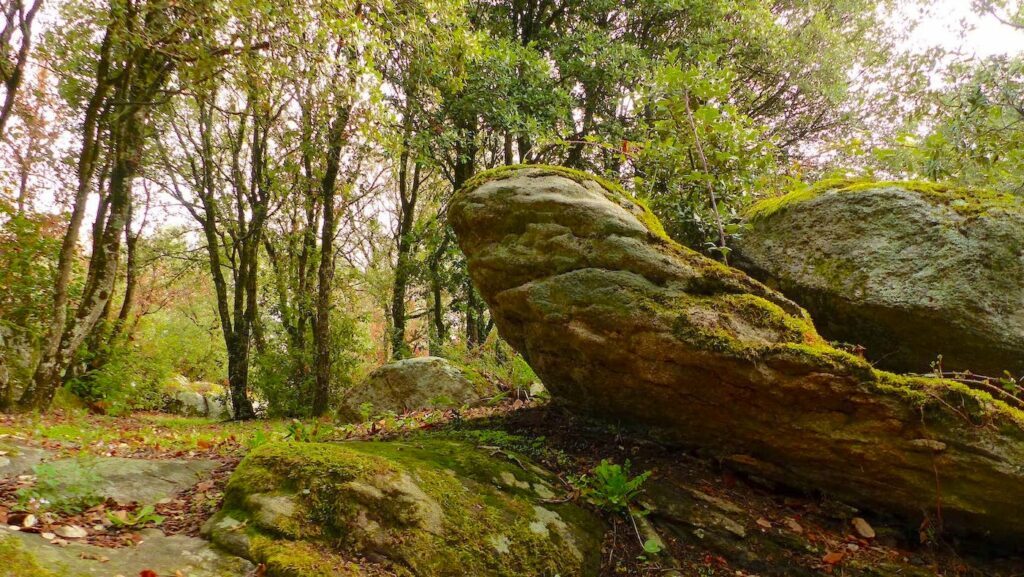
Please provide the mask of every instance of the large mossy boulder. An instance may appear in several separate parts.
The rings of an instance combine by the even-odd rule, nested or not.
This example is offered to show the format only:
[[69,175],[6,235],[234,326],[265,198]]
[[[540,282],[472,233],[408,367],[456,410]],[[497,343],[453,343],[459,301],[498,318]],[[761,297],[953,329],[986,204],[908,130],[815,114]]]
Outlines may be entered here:
[[650,427],[764,477],[792,486],[825,491],[857,506],[888,510],[916,523],[924,515],[943,520],[947,529],[1013,539],[1024,533],[1024,414],[964,385],[944,380],[903,377],[874,370],[865,360],[830,347],[817,333],[806,312],[785,297],[743,274],[670,241],[651,212],[612,184],[581,173],[553,167],[512,167],[482,174],[455,195],[449,217],[468,262],[470,275],[488,304],[501,335],[526,358],[554,396],[583,411],[622,423]]
[[749,213],[750,227],[736,243],[736,265],[805,306],[826,338],[864,346],[867,358],[882,368],[907,372],[927,372],[940,355],[942,368],[1000,377],[1006,371],[1024,374],[1024,199],[983,191],[963,191],[930,183],[886,183],[831,180],[756,204]]
[[361,560],[378,563],[377,569],[399,576],[434,577],[472,575],[478,577],[595,576],[599,566],[603,525],[595,516],[569,503],[552,504],[559,490],[557,479],[520,456],[491,455],[461,441],[423,437],[405,442],[279,443],[260,446],[242,461],[227,485],[223,509],[203,529],[219,546],[267,567],[269,577],[303,577],[373,575]]
[[390,412],[398,414],[408,410],[457,408],[479,402],[498,394],[497,388],[476,372],[468,368],[460,368],[444,358],[429,356],[399,360],[380,367],[369,374],[366,379],[347,394],[343,405],[339,410],[339,417],[348,421],[356,421],[365,416],[381,415]]

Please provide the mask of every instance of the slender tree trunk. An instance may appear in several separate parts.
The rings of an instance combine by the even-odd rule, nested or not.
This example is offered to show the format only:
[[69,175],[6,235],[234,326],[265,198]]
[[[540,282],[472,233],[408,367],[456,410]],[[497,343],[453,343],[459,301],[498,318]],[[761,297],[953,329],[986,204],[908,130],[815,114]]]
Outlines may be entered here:
[[[399,193],[400,207],[398,227],[397,254],[392,291],[391,315],[392,319],[391,350],[393,359],[400,359],[408,357],[410,352],[406,337],[406,306],[407,288],[411,272],[411,263],[412,237],[420,178],[421,163],[414,162],[412,182],[409,182],[410,143],[412,131],[411,122],[407,120],[404,130],[403,149],[400,155],[399,170]],[[407,113],[405,118],[412,116]]]
[[511,132],[505,132],[504,136],[503,151],[503,162],[506,166],[515,164],[513,152],[513,136]]
[[37,370],[34,386],[25,391],[18,403],[20,410],[45,410],[49,405],[57,388],[62,380],[61,376],[83,342],[92,332],[108,305],[114,286],[119,257],[121,237],[130,204],[130,190],[132,181],[139,171],[144,137],[145,112],[136,108],[131,114],[125,114],[112,129],[118,132],[113,136],[117,140],[113,152],[115,158],[110,180],[108,213],[99,242],[95,244],[90,260],[89,272],[82,298],[72,322],[67,325],[51,363],[42,371]]
[[393,359],[403,359],[410,355],[409,345],[406,341],[406,299],[409,276],[410,262],[411,238],[403,215],[399,224],[399,233],[396,262],[392,290],[392,298],[390,314],[392,318],[391,347]]
[[[475,174],[475,162],[477,150],[476,139],[477,129],[474,119],[460,124],[461,139],[457,142],[456,147],[457,160],[454,169],[454,190],[459,190]],[[467,274],[463,289],[466,295],[465,316],[465,336],[467,348],[475,348],[477,344],[478,328],[477,308],[475,302],[477,296]]]
[[77,255],[78,241],[100,149],[97,140],[103,105],[111,86],[109,79],[111,40],[112,30],[108,27],[101,45],[96,75],[97,83],[85,111],[83,125],[83,138],[77,165],[77,185],[68,226],[63,239],[58,259],[58,267],[54,285],[54,298],[41,355],[31,381],[22,393],[18,405],[27,409],[49,404],[47,399],[44,403],[45,391],[56,386],[64,369],[60,348],[67,321],[69,297],[68,291],[73,267]]
[[465,315],[465,334],[467,349],[475,349],[480,343],[478,338],[479,334],[479,329],[478,324],[482,321],[478,317],[477,295],[471,281],[467,275],[464,287],[466,296]]
[[[248,372],[248,339],[241,342],[236,324],[245,324],[239,313],[233,321],[228,284],[223,271],[220,238],[217,227],[220,218],[216,195],[214,146],[212,141],[213,121],[213,108],[202,98],[197,98],[200,141],[198,176],[200,187],[200,196],[203,212],[194,214],[204,232],[211,275],[214,283],[218,314],[228,357],[228,387],[234,419],[251,419],[255,413],[247,394]],[[235,292],[243,291],[244,287],[235,285]],[[246,332],[239,326],[238,331]]]
[[0,106],[0,134],[4,134],[7,123],[13,110],[17,94],[24,76],[24,72],[28,61],[31,46],[32,26],[35,17],[42,5],[42,0],[34,0],[26,11],[22,0],[13,0],[11,7],[11,13],[5,15],[7,22],[2,31],[1,45],[5,47],[4,57],[7,57],[7,47],[16,27],[20,33],[20,44],[12,66],[9,71],[5,70],[2,78],[5,89],[4,101]]
[[446,226],[443,232],[443,238],[431,255],[429,261],[429,266],[432,302],[432,309],[431,322],[433,327],[430,348],[431,354],[437,356],[448,340],[447,328],[444,318],[443,289],[440,269],[442,258],[446,251],[450,238],[449,232]]
[[111,336],[111,341],[123,338],[128,325],[128,321],[134,307],[138,282],[138,265],[137,248],[139,237],[139,233],[133,233],[131,229],[132,213],[132,207],[129,205],[128,214],[125,222],[124,233],[126,261],[125,266],[125,287],[124,296]]
[[323,216],[322,221],[320,261],[319,265],[315,331],[315,385],[311,409],[313,416],[320,416],[326,413],[329,407],[331,384],[331,340],[330,317],[332,302],[334,271],[334,249],[333,245],[336,227],[335,200],[338,174],[340,169],[341,152],[347,141],[347,127],[351,106],[346,102],[339,104],[329,134],[329,147],[326,167],[321,186]]

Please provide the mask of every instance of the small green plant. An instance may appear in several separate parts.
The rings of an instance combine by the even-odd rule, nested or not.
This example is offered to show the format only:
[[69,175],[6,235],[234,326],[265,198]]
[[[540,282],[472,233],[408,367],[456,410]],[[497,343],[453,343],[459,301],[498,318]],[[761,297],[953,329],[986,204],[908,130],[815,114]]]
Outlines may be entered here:
[[651,475],[651,471],[646,471],[633,477],[630,472],[630,463],[627,459],[621,466],[604,458],[588,475],[581,476],[574,484],[579,488],[581,495],[600,508],[611,513],[623,515],[629,519],[643,552],[639,557],[646,561],[661,554],[664,549],[663,542],[652,525],[646,520],[647,510],[638,510],[632,505],[642,492],[641,487]]
[[656,555],[660,554],[663,550],[662,546],[657,540],[649,538],[643,542],[643,550],[645,554],[652,555]]
[[358,411],[360,415],[362,422],[370,421],[373,416],[373,404],[368,401],[361,403],[358,407]]
[[247,448],[251,451],[269,442],[269,438],[262,429],[256,429],[248,439],[246,443]]
[[609,512],[628,512],[629,506],[640,494],[642,485],[652,473],[648,471],[635,476],[630,475],[630,463],[627,459],[622,466],[605,459],[593,469],[590,476],[584,476],[581,480],[582,488],[581,493],[597,506]]
[[19,507],[23,509],[33,508],[71,514],[75,514],[101,503],[104,498],[95,490],[101,479],[94,469],[94,460],[85,456],[81,456],[58,467],[49,463],[38,464],[32,469],[37,479],[32,486],[20,489],[16,493]]
[[146,505],[133,514],[126,511],[107,511],[107,518],[114,526],[124,528],[133,528],[148,524],[161,525],[166,517],[155,513],[155,508],[151,505]]
[[1000,386],[1005,390],[1013,394],[1020,392],[1022,382],[1024,382],[1024,379],[1019,381],[1013,374],[1008,371],[1004,371],[1004,375],[998,379]]
[[321,423],[315,422],[311,425],[307,425],[296,419],[290,422],[287,428],[287,433],[284,438],[302,442],[319,442],[324,440],[329,436],[329,431],[321,427]]

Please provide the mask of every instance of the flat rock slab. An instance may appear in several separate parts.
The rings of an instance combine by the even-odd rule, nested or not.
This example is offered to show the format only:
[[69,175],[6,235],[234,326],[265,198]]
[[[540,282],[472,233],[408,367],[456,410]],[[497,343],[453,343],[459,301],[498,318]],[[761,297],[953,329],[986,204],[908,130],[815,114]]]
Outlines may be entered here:
[[[92,462],[91,468],[101,479],[97,491],[102,495],[123,504],[134,502],[152,504],[171,497],[176,493],[195,484],[218,466],[217,462],[209,460],[151,460],[109,457],[101,457]],[[82,466],[77,459],[61,459],[51,463],[58,473]]]
[[166,536],[158,530],[143,531],[144,540],[135,547],[107,548],[72,542],[65,546],[54,545],[38,535],[5,531],[0,531],[0,539],[16,539],[21,542],[22,549],[31,555],[39,566],[63,577],[110,577],[115,575],[134,576],[147,569],[159,575],[182,575],[186,577],[230,577],[247,575],[253,568],[252,564],[245,560],[221,552],[202,539],[179,535]]
[[21,475],[31,473],[34,466],[39,463],[51,453],[43,449],[0,440],[0,449],[4,454],[0,455],[0,478],[11,478]]

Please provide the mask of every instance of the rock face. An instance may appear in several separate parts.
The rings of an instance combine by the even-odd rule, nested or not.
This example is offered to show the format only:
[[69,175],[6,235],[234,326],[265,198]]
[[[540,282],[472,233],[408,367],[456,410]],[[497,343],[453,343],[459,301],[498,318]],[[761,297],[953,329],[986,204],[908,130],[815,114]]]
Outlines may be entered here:
[[750,228],[736,244],[736,264],[807,308],[822,334],[829,339],[864,345],[867,357],[882,368],[910,372],[926,372],[941,353],[943,368],[993,376],[1024,373],[1024,199],[980,191],[960,192],[934,184],[829,181],[760,203],[750,211]]
[[949,381],[904,377],[876,371],[863,360],[827,346],[803,310],[784,297],[745,275],[669,241],[653,214],[612,185],[580,173],[549,167],[513,167],[482,174],[455,196],[449,214],[473,280],[487,302],[502,336],[526,358],[554,396],[581,410],[627,424],[647,425],[762,476],[792,486],[823,490],[858,506],[887,510],[917,523],[923,513],[938,519],[937,502],[947,530],[982,533],[1010,540],[1024,531],[1024,414],[986,395]]
[[418,357],[397,361],[380,367],[374,371],[346,397],[345,405],[339,410],[339,417],[351,422],[361,420],[367,411],[371,417],[389,412],[400,413],[404,411],[426,408],[448,409],[461,407],[496,395],[498,390],[479,375],[463,371],[445,359],[437,357]]
[[513,461],[488,455],[461,441],[422,437],[408,442],[280,443],[264,445],[249,455],[234,473],[226,489],[224,508],[203,529],[222,548],[267,566],[269,576],[309,577],[375,574],[353,562],[364,557],[396,575],[424,577],[461,576],[584,576],[598,573],[603,526],[594,516],[571,504],[548,504],[543,501],[556,496],[557,480],[520,457]]
[[166,399],[164,408],[167,412],[188,416],[206,417],[219,420],[231,418],[229,405],[224,404],[228,394],[223,387],[214,383],[200,382],[192,382],[178,375],[169,382],[164,393]]

